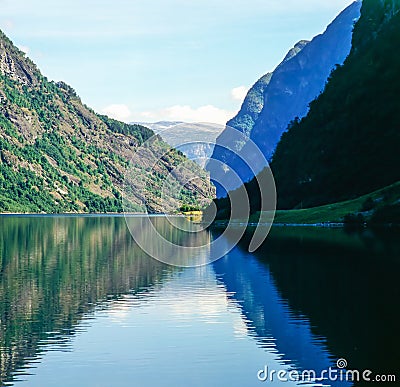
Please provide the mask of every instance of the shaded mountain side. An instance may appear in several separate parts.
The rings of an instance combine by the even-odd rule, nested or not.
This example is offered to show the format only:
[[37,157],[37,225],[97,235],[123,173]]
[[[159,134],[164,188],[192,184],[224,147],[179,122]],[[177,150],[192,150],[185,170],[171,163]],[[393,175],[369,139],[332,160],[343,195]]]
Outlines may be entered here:
[[283,66],[277,68],[272,79],[265,96],[265,107],[256,123],[251,135],[251,139],[258,144],[265,155],[270,160],[275,150],[277,144],[282,134],[287,128],[288,124],[297,117],[304,117],[308,112],[310,102],[323,91],[329,76],[336,65],[342,64],[349,53],[351,48],[352,35],[355,21],[359,18],[361,5],[358,0],[342,11],[328,27],[324,33],[317,36],[296,55]]
[[[292,48],[279,66],[271,73],[265,75],[250,89],[237,116],[230,120],[227,125],[241,131],[259,147],[267,159],[270,160],[282,133],[286,130],[289,123],[297,117],[303,117],[307,114],[309,103],[322,91],[331,72],[337,64],[342,64],[350,51],[352,34],[354,23],[359,17],[361,3],[357,1],[344,10],[327,28],[324,33],[313,38],[311,42],[301,41]],[[230,148],[245,151],[246,139],[237,144],[231,144],[222,134],[217,141],[218,146],[214,149],[213,158],[226,163],[229,168],[237,172],[244,183],[255,175],[241,165],[240,158],[223,148],[228,143]],[[212,179],[220,175],[219,170],[222,166],[215,164],[210,164],[207,170],[210,170]],[[227,190],[237,188],[228,183],[232,180],[227,173]],[[224,196],[225,191],[217,188],[217,197]]]
[[246,136],[250,136],[252,130],[264,106],[264,92],[266,88],[269,84],[271,80],[273,73],[268,73],[263,76],[251,87],[246,96],[244,100],[240,110],[236,116],[227,122],[227,125],[243,132]]
[[[324,91],[311,105],[307,116],[292,123],[277,146],[271,165],[276,180],[278,204],[278,209],[297,209],[296,211],[278,212],[279,223],[315,223],[327,221],[354,223],[387,224],[400,224],[400,173],[398,168],[400,160],[400,119],[398,113],[400,106],[400,79],[398,72],[400,57],[398,46],[400,39],[400,1],[384,1],[364,0],[360,18],[355,27],[351,52],[345,62],[333,72]],[[252,179],[245,187],[249,193],[252,213],[260,209],[260,195],[256,180]],[[216,200],[220,219],[229,216],[229,199]],[[258,221],[255,214],[250,220]]]
[[355,28],[352,50],[344,65],[337,68],[330,78],[324,92],[311,104],[309,114],[300,121],[293,123],[278,145],[271,164],[276,179],[278,194],[278,203],[280,208],[309,207],[353,198],[399,181],[400,177],[399,165],[400,161],[400,117],[398,113],[400,109],[400,78],[398,72],[400,65],[400,54],[398,48],[400,41],[400,2],[389,0],[364,0],[361,11],[361,17]]
[[[81,102],[74,89],[62,82],[50,82],[40,72],[34,63],[9,40],[4,34],[0,31],[0,212],[113,212],[122,211],[122,197],[126,175],[135,175],[136,179],[130,182],[131,188],[127,196],[132,211],[143,211],[145,207],[152,212],[174,211],[183,204],[202,205],[207,202],[213,193],[208,177],[196,164],[187,161],[182,153],[172,149],[158,137],[152,144],[152,156],[149,160],[153,161],[156,155],[160,158],[155,166],[136,165],[129,162],[136,148],[155,134],[149,129],[140,125],[129,125],[97,114]],[[179,194],[161,202],[163,182],[173,180],[180,183],[182,189]],[[188,182],[185,176],[176,172],[175,167],[182,162],[200,178]]]
[[240,110],[236,116],[227,122],[227,125],[243,132],[246,136],[250,137],[254,127],[263,111],[266,102],[269,102],[265,94],[269,92],[271,80],[282,66],[301,52],[310,41],[305,40],[301,40],[292,48],[291,48],[283,60],[274,72],[268,73],[263,76],[251,87],[246,96]]

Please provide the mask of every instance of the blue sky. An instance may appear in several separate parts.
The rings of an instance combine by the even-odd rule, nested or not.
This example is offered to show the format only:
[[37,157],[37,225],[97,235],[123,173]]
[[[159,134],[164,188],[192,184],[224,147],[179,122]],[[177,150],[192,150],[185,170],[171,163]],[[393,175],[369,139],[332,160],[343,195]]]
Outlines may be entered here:
[[323,31],[339,12],[353,1],[345,0],[156,0],[0,0],[0,28],[21,48],[26,51],[47,77],[53,80],[63,80],[75,88],[85,103],[96,110],[126,121],[139,121],[178,120],[223,123],[239,109],[244,93],[260,76],[273,69],[296,42],[302,39],[309,39]]

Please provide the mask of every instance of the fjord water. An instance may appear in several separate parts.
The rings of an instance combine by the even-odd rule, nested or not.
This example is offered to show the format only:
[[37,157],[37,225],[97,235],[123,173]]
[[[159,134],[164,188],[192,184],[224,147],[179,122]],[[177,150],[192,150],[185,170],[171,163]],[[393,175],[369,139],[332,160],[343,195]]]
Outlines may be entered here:
[[[256,374],[267,365],[270,370],[323,370],[335,365],[337,358],[346,358],[349,369],[369,369],[378,374],[396,374],[400,339],[398,333],[400,284],[398,280],[400,249],[395,233],[388,230],[347,232],[341,229],[273,228],[266,242],[254,255],[246,251],[246,239],[227,255],[214,263],[198,268],[179,268],[163,264],[145,255],[132,239],[123,217],[94,216],[88,217],[0,217],[0,265],[0,350],[1,372],[0,385],[33,386],[247,386],[282,384],[278,381],[261,383]],[[218,237],[218,230],[209,230],[196,238],[206,241]],[[162,218],[156,219],[165,236],[171,224]],[[350,386],[351,382],[325,382],[318,385]],[[182,230],[179,240],[183,244],[187,233]],[[204,255],[211,254],[205,246]],[[293,381],[282,385],[296,385]]]

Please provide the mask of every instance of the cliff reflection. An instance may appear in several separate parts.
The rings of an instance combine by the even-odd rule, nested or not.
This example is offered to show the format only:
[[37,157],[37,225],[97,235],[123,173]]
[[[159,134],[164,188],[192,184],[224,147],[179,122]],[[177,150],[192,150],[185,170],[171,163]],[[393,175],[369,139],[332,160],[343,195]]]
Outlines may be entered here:
[[273,228],[266,242],[254,255],[246,252],[249,236],[227,258],[214,263],[215,271],[245,315],[249,329],[262,346],[279,353],[283,361],[288,361],[299,369],[324,369],[334,364],[338,358],[346,358],[350,369],[370,369],[376,374],[394,374],[398,369],[398,351],[400,344],[398,325],[400,314],[397,304],[400,294],[398,275],[400,271],[400,243],[397,237],[397,230],[365,231],[361,233],[348,233],[341,229],[288,228]]
[[188,220],[184,217],[174,216],[155,216],[153,217],[127,217],[126,220],[128,227],[139,246],[150,255],[165,263],[182,267],[187,267],[200,266],[206,264],[210,261],[210,252],[211,232],[204,230],[202,226]]
[[400,272],[400,241],[398,237],[398,229],[365,230],[360,233],[349,233],[339,229],[313,229],[293,230],[275,229],[268,241],[258,253],[259,260],[270,269],[280,293],[295,313],[308,316],[316,336],[320,335],[327,338],[326,344],[335,359],[341,357],[346,358],[351,369],[370,369],[376,374],[392,374],[398,371],[398,353],[400,346],[400,338],[398,331],[400,312],[397,306],[400,295],[400,284],[397,277]]
[[54,340],[61,342],[74,332],[75,327],[85,314],[126,293],[145,294],[162,281],[168,271],[173,269],[145,255],[135,244],[126,226],[124,218],[115,217],[0,217],[0,224],[0,363],[0,385],[12,380],[15,372],[22,369],[27,359],[35,358],[47,341]]

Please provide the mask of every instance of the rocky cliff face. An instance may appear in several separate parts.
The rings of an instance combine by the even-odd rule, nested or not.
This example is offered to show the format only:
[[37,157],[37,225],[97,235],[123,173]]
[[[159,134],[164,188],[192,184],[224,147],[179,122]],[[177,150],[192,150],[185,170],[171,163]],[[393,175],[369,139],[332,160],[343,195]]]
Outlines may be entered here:
[[[239,112],[234,118],[227,122],[227,125],[244,133],[245,135],[250,136],[253,129],[260,115],[263,111],[265,99],[264,94],[268,91],[270,83],[274,73],[268,73],[261,77],[251,88],[247,94]],[[288,61],[297,55],[309,42],[305,40],[302,40],[295,45],[287,54],[282,62],[278,67],[283,66]]]
[[30,59],[26,57],[24,53],[14,46],[4,33],[0,32],[0,72],[13,80],[26,85],[38,83],[38,76],[39,71],[34,63]]
[[[344,10],[328,27],[324,33],[315,37],[311,42],[301,41],[292,48],[283,61],[272,74],[268,74],[261,78],[250,90],[237,116],[226,124],[242,132],[259,147],[269,161],[281,136],[291,121],[305,116],[309,108],[309,103],[322,92],[330,74],[337,64],[342,64],[350,51],[353,27],[360,14],[361,1],[357,1]],[[214,149],[213,158],[223,161],[229,168],[237,171],[243,181],[247,181],[253,177],[249,170],[241,167],[238,158],[223,149],[229,139],[220,136],[217,142],[221,146]],[[209,168],[212,178],[216,175],[221,176],[220,171],[214,171],[212,163]],[[244,149],[245,143],[234,144],[234,148]],[[217,196],[222,196],[225,191],[218,189]],[[235,189],[227,183],[228,189]]]
[[[37,68],[4,34],[0,32],[0,212],[116,212],[122,210],[122,197],[129,176],[134,176],[126,196],[133,211],[148,210],[156,212],[167,212],[179,208],[181,204],[205,203],[212,194],[212,189],[205,173],[194,163],[185,164],[199,178],[189,181],[177,172],[176,165],[187,161],[183,155],[172,149],[159,138],[154,141],[140,164],[130,164],[131,157],[142,143],[155,134],[149,129],[140,125],[129,125],[99,115],[82,103],[74,90],[63,82],[56,83],[48,81]],[[163,192],[162,186],[167,178],[182,186],[182,191],[174,197],[161,199]]]

